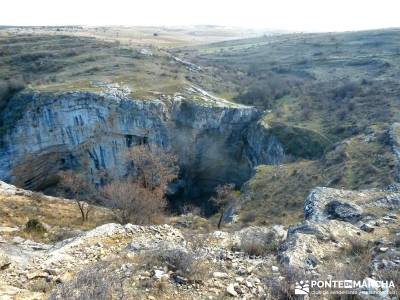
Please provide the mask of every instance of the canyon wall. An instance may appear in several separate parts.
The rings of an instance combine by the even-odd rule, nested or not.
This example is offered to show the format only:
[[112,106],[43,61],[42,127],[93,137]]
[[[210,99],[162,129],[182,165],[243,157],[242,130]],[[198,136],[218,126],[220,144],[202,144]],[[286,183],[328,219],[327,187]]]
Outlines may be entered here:
[[126,168],[124,154],[127,148],[136,144],[147,143],[173,149],[177,154],[181,168],[181,185],[186,195],[197,197],[204,193],[209,192],[218,184],[226,182],[233,182],[239,185],[249,178],[255,165],[263,163],[273,163],[282,159],[283,151],[280,144],[259,122],[262,113],[251,107],[231,103],[192,89],[191,93],[159,99],[145,100],[134,100],[125,95],[106,93],[72,92],[50,93],[27,91],[15,96],[3,113],[3,118],[7,126],[3,133],[0,151],[0,178],[13,183],[17,174],[21,184],[27,188],[40,189],[52,184],[56,173],[63,169],[73,169],[86,172],[94,183],[98,183],[104,170],[116,177],[124,175]]

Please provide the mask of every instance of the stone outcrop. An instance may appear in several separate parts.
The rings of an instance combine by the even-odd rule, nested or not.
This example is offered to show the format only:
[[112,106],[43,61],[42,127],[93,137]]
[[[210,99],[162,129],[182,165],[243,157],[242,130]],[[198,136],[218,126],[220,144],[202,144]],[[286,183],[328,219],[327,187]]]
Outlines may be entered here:
[[24,185],[28,188],[40,188],[52,183],[53,176],[58,170],[71,168],[85,170],[96,184],[99,180],[99,176],[105,169],[115,177],[125,173],[125,167],[123,154],[127,147],[144,142],[164,147],[171,147],[178,155],[186,187],[192,187],[184,192],[195,196],[212,189],[216,184],[229,181],[240,184],[248,178],[254,165],[261,163],[269,163],[283,156],[279,142],[268,134],[260,125],[256,125],[261,113],[254,108],[236,104],[212,96],[199,88],[192,87],[174,96],[159,96],[159,99],[147,100],[139,100],[131,99],[125,89],[119,92],[117,87],[113,86],[102,92],[93,93],[85,92],[42,93],[31,91],[16,95],[3,114],[7,128],[6,132],[2,137],[0,152],[0,178],[12,182],[15,171],[19,173]]
[[[308,276],[323,280],[331,278],[342,279],[362,280],[366,277],[370,280],[397,280],[392,275],[400,271],[400,257],[399,244],[394,242],[400,235],[399,219],[400,199],[400,194],[395,192],[374,190],[350,191],[320,187],[313,190],[307,198],[304,207],[304,222],[289,228],[286,241],[280,246],[279,258],[284,267],[293,274],[299,272]],[[392,252],[390,255],[384,254],[388,251]],[[371,299],[389,299],[380,297]]]
[[[163,225],[141,226],[129,224],[125,225],[108,223],[87,231],[64,228],[72,234],[63,234],[62,238],[30,240],[23,230],[0,232],[0,299],[45,299],[52,293],[52,299],[106,299],[100,293],[113,291],[114,287],[123,287],[125,296],[119,299],[146,299],[171,298],[178,294],[185,299],[200,299],[234,294],[233,289],[239,298],[260,299],[272,291],[264,283],[264,276],[274,276],[278,281],[279,269],[275,264],[274,252],[268,252],[258,256],[249,253],[242,245],[243,241],[253,242],[253,237],[267,237],[270,242],[276,244],[286,236],[282,226],[266,227],[250,227],[235,231],[198,232],[179,225]],[[0,196],[13,198],[19,195],[29,198],[31,192],[0,182]],[[96,291],[96,296],[90,293],[91,283],[97,287],[105,284],[105,289]],[[56,198],[52,201],[59,201],[60,211],[64,210],[67,200]],[[59,225],[49,225],[48,233],[53,232]],[[53,211],[54,215],[60,215],[59,211]],[[160,285],[165,287],[161,292]]]
[[[254,227],[241,231],[231,233],[225,232],[216,232],[188,238],[178,229],[169,225],[139,226],[128,224],[124,226],[111,223],[98,227],[79,236],[51,245],[37,243],[20,238],[6,239],[0,244],[0,250],[7,259],[7,268],[0,271],[0,292],[4,289],[3,295],[14,292],[27,292],[17,290],[19,286],[31,286],[36,282],[44,281],[52,284],[54,299],[63,299],[62,288],[74,282],[75,275],[85,273],[89,281],[96,276],[89,272],[96,264],[103,263],[101,272],[110,267],[109,273],[117,276],[118,286],[126,286],[126,294],[132,296],[141,291],[141,284],[152,282],[157,286],[160,282],[170,287],[163,292],[165,297],[178,293],[186,299],[199,299],[207,296],[226,295],[254,298],[266,297],[267,290],[258,274],[266,269],[279,274],[279,268],[275,266],[271,267],[272,256],[254,257],[238,250],[231,250],[232,246],[238,243],[243,236],[253,232],[265,232],[269,229]],[[181,274],[172,264],[179,263],[191,269],[190,274]],[[36,293],[36,299],[41,299],[47,296],[43,293]],[[152,257],[163,257],[167,261],[151,260]],[[157,293],[157,289],[149,291],[148,288],[146,294]],[[77,289],[75,293],[84,293],[84,289]],[[150,259],[149,266],[144,262]],[[27,296],[20,299],[29,299]]]

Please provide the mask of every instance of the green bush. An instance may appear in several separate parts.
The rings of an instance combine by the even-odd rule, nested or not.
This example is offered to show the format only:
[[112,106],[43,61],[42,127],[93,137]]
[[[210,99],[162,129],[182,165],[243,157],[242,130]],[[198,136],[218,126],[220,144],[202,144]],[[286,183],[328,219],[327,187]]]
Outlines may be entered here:
[[25,226],[25,230],[28,232],[40,233],[44,233],[47,231],[42,223],[37,219],[29,219]]

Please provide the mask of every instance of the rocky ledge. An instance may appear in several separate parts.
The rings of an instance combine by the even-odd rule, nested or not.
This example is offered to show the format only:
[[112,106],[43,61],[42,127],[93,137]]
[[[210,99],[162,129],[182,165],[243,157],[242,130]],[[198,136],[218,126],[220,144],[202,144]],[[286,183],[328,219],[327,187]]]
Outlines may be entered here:
[[[54,174],[61,169],[73,169],[85,172],[95,183],[106,170],[112,176],[119,176],[126,171],[124,151],[132,145],[146,143],[172,148],[178,156],[187,193],[193,196],[214,188],[217,183],[226,182],[243,183],[250,176],[253,166],[278,160],[283,156],[281,145],[261,126],[257,126],[261,113],[253,107],[236,104],[213,96],[197,87],[191,87],[172,96],[158,94],[154,99],[140,100],[130,98],[128,91],[112,86],[101,92],[49,92],[27,91],[15,95],[2,113],[5,126],[2,130],[0,149],[0,179],[11,182],[15,179],[15,174],[19,175],[19,182],[29,189],[39,189],[54,183]],[[193,187],[200,187],[196,191]]]
[[[320,187],[313,190],[306,199],[304,207],[304,222],[288,229],[287,238],[285,242],[281,244],[279,252],[279,259],[286,270],[292,274],[300,274],[304,278],[311,278],[325,280],[331,279],[370,280],[392,280],[399,285],[400,263],[400,228],[399,223],[400,193],[374,190],[356,191],[349,191]],[[392,299],[387,289],[377,290],[377,297],[365,296],[365,299]]]
[[[83,288],[73,287],[73,283],[77,276],[96,276],[86,272],[102,266],[98,272],[112,274],[116,277],[105,279],[110,280],[110,289],[114,279],[118,284],[129,286],[129,293],[138,297],[147,295],[149,299],[156,299],[159,292],[154,286],[164,285],[166,299],[177,294],[186,299],[200,299],[204,298],[215,299],[223,294],[235,297],[260,298],[268,292],[260,274],[279,272],[279,268],[274,265],[274,256],[251,256],[239,250],[235,250],[244,236],[249,236],[271,230],[255,227],[232,233],[218,231],[193,237],[185,237],[180,230],[168,225],[146,226],[107,224],[76,237],[51,245],[37,243],[19,238],[7,240],[3,239],[0,244],[1,264],[0,278],[2,295],[29,295],[27,288],[35,286],[35,282],[46,282],[54,287],[52,294],[53,299],[65,299],[65,293],[72,289],[83,297],[87,291]],[[45,293],[34,293],[36,299],[47,297]],[[143,284],[147,284],[149,288],[143,289]],[[273,231],[277,238],[279,233]]]

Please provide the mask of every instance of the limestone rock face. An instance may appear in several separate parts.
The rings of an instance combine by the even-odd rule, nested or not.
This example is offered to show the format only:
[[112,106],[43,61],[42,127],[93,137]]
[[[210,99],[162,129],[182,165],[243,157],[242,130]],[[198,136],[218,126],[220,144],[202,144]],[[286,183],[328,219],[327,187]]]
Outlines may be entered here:
[[[54,174],[61,169],[85,169],[94,182],[98,182],[102,172],[106,171],[114,176],[122,175],[126,170],[123,153],[129,146],[146,142],[163,147],[172,147],[177,153],[187,186],[194,181],[205,189],[213,188],[216,182],[233,181],[240,184],[247,179],[254,164],[272,162],[275,156],[281,155],[279,142],[271,137],[259,127],[253,125],[261,115],[255,108],[234,104],[211,96],[202,90],[192,90],[187,94],[173,97],[165,96],[161,99],[145,100],[134,100],[123,94],[106,93],[73,92],[53,93],[25,92],[16,96],[11,102],[4,115],[8,128],[2,139],[0,150],[0,179],[12,182],[15,169],[23,174],[23,183],[28,188],[38,188],[51,184]],[[192,194],[204,192],[192,190]]]
[[361,217],[362,211],[361,207],[356,204],[345,196],[348,191],[344,192],[336,189],[322,188],[316,188],[310,193],[305,202],[304,210],[305,220],[318,220],[335,219],[352,223],[357,222]]
[[[312,190],[305,202],[304,209],[305,222],[289,228],[286,241],[280,246],[279,257],[282,264],[292,270],[302,270],[318,277],[320,273],[326,274],[334,274],[334,268],[346,266],[346,261],[351,260],[352,247],[359,245],[365,245],[370,253],[370,260],[373,261],[381,251],[382,245],[388,245],[383,248],[391,249],[396,234],[400,234],[397,216],[400,206],[399,202],[400,194],[393,192],[372,190],[356,191],[350,191],[319,187]],[[366,261],[367,265],[371,264],[371,270],[378,270],[381,265]],[[400,270],[400,265],[395,260],[396,270]]]

